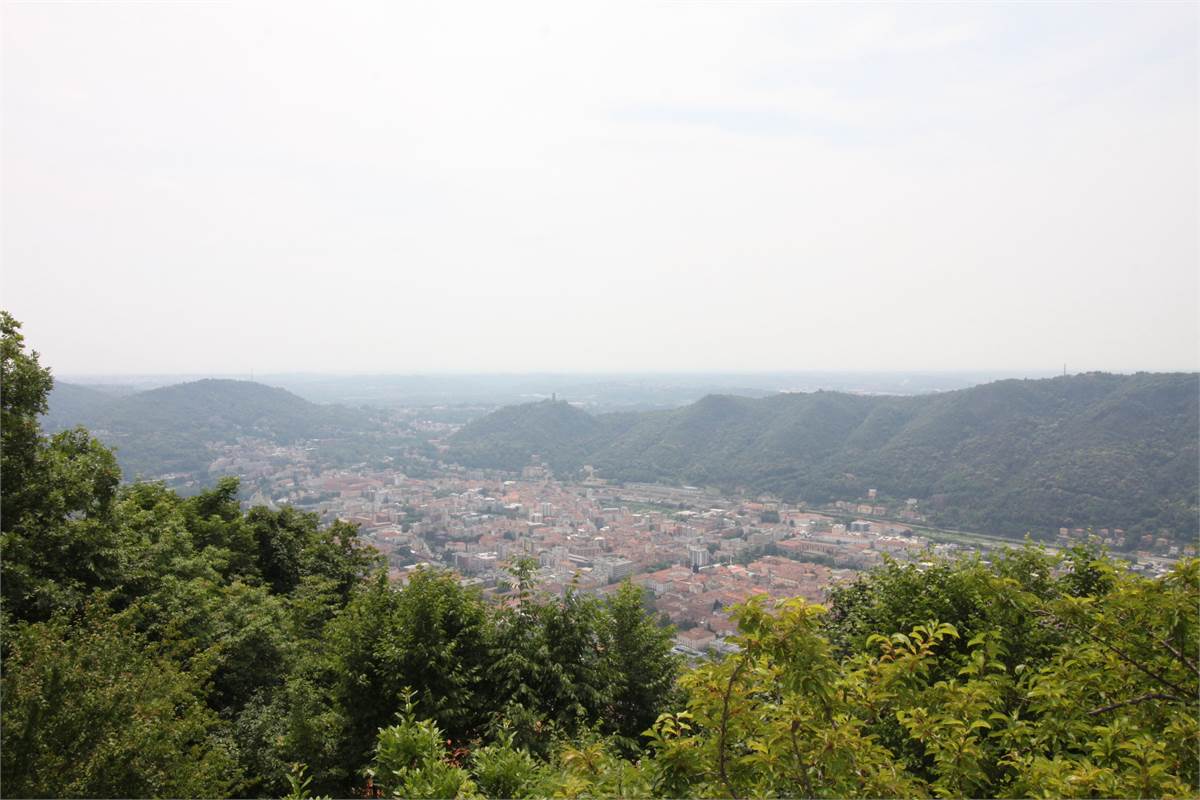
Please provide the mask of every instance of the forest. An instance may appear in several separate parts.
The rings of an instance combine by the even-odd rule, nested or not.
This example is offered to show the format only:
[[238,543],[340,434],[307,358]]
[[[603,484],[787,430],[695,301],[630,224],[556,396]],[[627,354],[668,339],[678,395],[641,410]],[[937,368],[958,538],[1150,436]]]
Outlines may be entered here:
[[716,394],[674,410],[591,415],[565,402],[543,402],[503,408],[464,427],[451,438],[448,457],[469,466],[519,470],[536,453],[561,476],[574,476],[585,463],[612,481],[644,481],[709,486],[731,492],[770,493],[787,502],[824,503],[865,498],[872,487],[895,504],[918,498],[923,512],[937,525],[1017,538],[1051,536],[1060,527],[1118,528],[1131,532],[1171,535],[1182,544],[1195,541],[1200,511],[1196,466],[1200,456],[1200,375],[1193,373],[1084,374],[1037,380],[1005,380],[944,393],[913,396],[868,396],[838,392],[782,393],[759,399]]
[[378,459],[382,454],[393,453],[401,442],[390,432],[380,413],[361,408],[311,403],[287,391],[244,380],[206,379],[125,394],[106,393],[83,385],[60,383],[52,387],[41,423],[50,434],[83,425],[114,450],[126,479],[174,475],[208,482],[208,467],[216,456],[212,445],[231,444],[244,436],[284,445],[306,442],[313,447],[314,455],[326,463],[340,463]]
[[531,562],[513,562],[511,587],[499,602],[489,602],[445,570],[421,569],[403,586],[390,585],[378,558],[345,522],[322,528],[311,514],[239,507],[235,478],[187,499],[157,483],[123,483],[114,455],[81,427],[47,435],[38,424],[53,382],[10,315],[2,313],[0,562],[0,792],[7,797],[970,797],[1184,797],[1200,791],[1200,561],[1184,560],[1159,580],[1136,576],[1103,553],[1080,548],[1056,556],[1028,544],[995,557],[888,564],[834,589],[825,605],[754,598],[736,609],[736,652],[684,663],[672,650],[672,632],[647,614],[641,589],[630,582],[603,600],[568,589],[561,597],[539,591]]

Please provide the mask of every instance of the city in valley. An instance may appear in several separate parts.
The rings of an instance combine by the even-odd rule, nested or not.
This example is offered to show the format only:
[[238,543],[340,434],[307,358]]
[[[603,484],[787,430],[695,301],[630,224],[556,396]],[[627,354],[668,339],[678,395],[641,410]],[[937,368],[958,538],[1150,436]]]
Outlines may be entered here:
[[[917,560],[1020,544],[1011,540],[944,532],[927,526],[916,499],[889,504],[871,491],[859,502],[839,501],[821,509],[786,503],[769,496],[733,497],[697,487],[637,483],[611,484],[587,466],[580,481],[559,480],[535,455],[520,474],[470,469],[426,459],[416,470],[326,466],[312,457],[312,446],[282,447],[260,440],[244,439],[226,447],[210,468],[211,475],[238,474],[250,494],[245,506],[291,507],[319,515],[323,524],[339,519],[357,525],[360,537],[387,558],[389,580],[403,584],[414,569],[433,567],[454,570],[465,584],[498,601],[513,590],[513,566],[526,559],[537,565],[533,576],[538,591],[559,595],[568,590],[604,595],[627,579],[641,586],[659,620],[675,625],[677,650],[694,655],[730,648],[725,639],[736,631],[729,609],[756,593],[779,599],[798,596],[816,604],[826,601],[829,589],[890,558]],[[1151,575],[1164,573],[1180,552],[1166,540],[1144,537],[1133,568]],[[1112,547],[1124,540],[1123,530],[1059,529],[1057,546],[1087,542]],[[436,436],[456,426],[412,425]]]

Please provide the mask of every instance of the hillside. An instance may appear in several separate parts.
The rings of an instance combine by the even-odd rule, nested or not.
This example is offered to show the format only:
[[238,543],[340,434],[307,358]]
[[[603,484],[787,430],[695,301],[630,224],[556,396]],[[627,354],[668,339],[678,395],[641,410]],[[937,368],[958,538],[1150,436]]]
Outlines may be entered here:
[[97,418],[109,404],[116,400],[116,396],[101,391],[88,386],[56,381],[47,398],[48,410],[41,421],[45,431],[54,432],[75,426]]
[[761,399],[713,395],[678,410],[591,417],[562,403],[540,403],[503,409],[464,428],[452,438],[450,456],[467,465],[516,469],[537,452],[560,473],[591,463],[610,479],[693,483],[775,493],[788,500],[819,502],[863,497],[870,487],[891,498],[915,497],[940,523],[1019,536],[1030,530],[1041,535],[1059,527],[1116,527],[1138,532],[1168,529],[1182,539],[1196,536],[1200,382],[1196,374],[1141,374],[1126,376],[1097,373],[1041,380],[1007,380],[942,394],[913,397],[860,396],[834,392],[780,394]]
[[455,460],[469,466],[518,470],[529,463],[531,455],[538,454],[556,471],[570,471],[578,468],[590,454],[622,434],[640,418],[654,414],[616,413],[593,416],[567,403],[547,400],[540,402],[503,407],[471,423],[453,439]]
[[171,473],[203,473],[212,459],[211,445],[231,443],[242,437],[254,437],[282,444],[359,434],[372,428],[371,417],[359,410],[310,403],[285,390],[247,381],[207,379],[149,390],[118,398],[79,385],[57,384],[48,399],[49,409],[43,420],[48,432],[78,425],[86,426],[108,445],[115,447],[123,472],[128,476],[156,476]]

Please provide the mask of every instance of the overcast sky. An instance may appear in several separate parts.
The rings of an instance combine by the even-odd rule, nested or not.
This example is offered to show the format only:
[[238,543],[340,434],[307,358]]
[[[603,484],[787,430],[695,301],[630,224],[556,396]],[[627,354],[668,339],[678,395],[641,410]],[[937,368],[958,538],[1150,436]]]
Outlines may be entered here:
[[885,369],[1200,369],[1197,200],[1197,6],[1192,3],[877,5],[700,4],[202,3],[3,5],[3,306],[24,322],[27,339],[57,373],[340,371],[345,372]]

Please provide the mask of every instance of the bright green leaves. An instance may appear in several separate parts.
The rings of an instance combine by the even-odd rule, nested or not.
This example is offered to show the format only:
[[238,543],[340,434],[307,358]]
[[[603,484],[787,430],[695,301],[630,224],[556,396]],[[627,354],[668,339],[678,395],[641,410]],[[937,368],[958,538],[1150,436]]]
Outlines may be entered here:
[[492,798],[522,798],[534,796],[538,785],[545,773],[544,765],[539,762],[526,750],[516,746],[510,732],[501,731],[495,741],[476,750],[471,755],[471,772],[481,793]]
[[[1104,594],[1077,596],[1043,580],[1036,593],[1023,590],[1019,581],[972,566],[981,594],[1009,585],[1018,610],[1039,626],[1056,626],[1042,642],[1059,644],[1033,651],[1006,631],[981,627],[982,617],[968,615],[974,633],[963,642],[956,625],[934,621],[912,625],[907,631],[865,635],[861,652],[838,661],[823,636],[822,609],[793,600],[770,608],[758,597],[737,610],[739,653],[694,668],[680,679],[688,698],[688,716],[663,715],[647,733],[654,758],[643,763],[655,790],[670,795],[763,796],[1159,796],[1194,792],[1199,736],[1196,698],[1200,690],[1188,653],[1196,651],[1196,564],[1184,561],[1167,579],[1152,581],[1102,566],[1081,565]],[[1139,630],[1122,629],[1114,620],[1135,620]],[[1077,589],[1081,583],[1064,579],[1063,588]]]
[[691,794],[691,787],[704,773],[702,740],[694,734],[696,728],[693,715],[687,711],[661,714],[650,729],[645,732],[648,742],[648,747],[653,756],[645,762],[651,787],[657,797],[685,797]]
[[404,706],[397,723],[380,730],[377,739],[372,770],[373,776],[385,790],[395,797],[410,798],[463,798],[477,796],[474,785],[466,771],[457,765],[450,763],[443,732],[434,721],[416,719],[412,692],[405,690],[404,695]]

